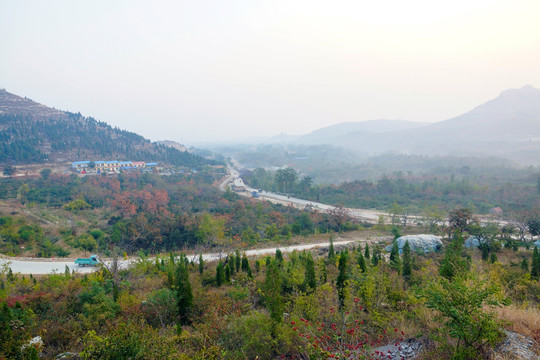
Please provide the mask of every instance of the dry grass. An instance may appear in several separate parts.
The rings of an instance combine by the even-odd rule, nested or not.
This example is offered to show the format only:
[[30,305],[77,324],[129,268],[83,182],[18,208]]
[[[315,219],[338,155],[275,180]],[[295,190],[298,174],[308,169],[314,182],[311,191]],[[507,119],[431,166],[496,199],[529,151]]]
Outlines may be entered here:
[[540,344],[540,309],[536,308],[522,308],[513,304],[507,307],[499,308],[494,309],[495,314],[503,321],[508,321],[509,323],[506,327],[507,329],[531,338]]

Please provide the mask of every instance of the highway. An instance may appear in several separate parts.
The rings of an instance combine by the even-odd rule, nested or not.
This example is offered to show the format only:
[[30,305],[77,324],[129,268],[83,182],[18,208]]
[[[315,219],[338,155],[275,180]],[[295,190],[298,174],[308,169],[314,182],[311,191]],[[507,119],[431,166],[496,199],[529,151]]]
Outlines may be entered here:
[[[220,189],[225,190],[226,186],[231,186],[242,187],[247,190],[238,192],[239,195],[251,197],[253,192],[257,192],[259,196],[257,200],[264,200],[285,205],[289,205],[290,204],[299,208],[305,209],[307,208],[313,211],[329,212],[336,209],[335,206],[297,198],[265,191],[260,192],[256,189],[247,186],[240,177],[238,171],[233,167],[229,165],[229,175],[220,185]],[[388,216],[387,213],[379,211],[364,209],[345,208],[350,216],[359,220],[365,221],[373,223],[377,223],[379,216]]]

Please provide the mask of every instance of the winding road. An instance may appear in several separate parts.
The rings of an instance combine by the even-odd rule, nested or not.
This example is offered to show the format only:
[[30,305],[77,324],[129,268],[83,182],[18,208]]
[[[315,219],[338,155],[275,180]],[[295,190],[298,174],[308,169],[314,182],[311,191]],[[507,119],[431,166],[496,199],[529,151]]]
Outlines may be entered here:
[[[315,211],[329,212],[337,208],[334,206],[312,201],[287,196],[265,191],[259,192],[259,190],[246,185],[241,178],[238,171],[233,166],[228,166],[229,174],[219,186],[222,191],[224,191],[228,185],[234,185],[237,187],[242,187],[246,189],[246,191],[237,192],[239,195],[251,197],[253,192],[257,192],[259,196],[255,199],[264,200],[285,205],[292,205],[303,209],[308,208]],[[377,223],[379,216],[388,216],[387,213],[379,211],[364,209],[345,208],[349,215],[350,216],[359,220],[365,221],[373,223]]]

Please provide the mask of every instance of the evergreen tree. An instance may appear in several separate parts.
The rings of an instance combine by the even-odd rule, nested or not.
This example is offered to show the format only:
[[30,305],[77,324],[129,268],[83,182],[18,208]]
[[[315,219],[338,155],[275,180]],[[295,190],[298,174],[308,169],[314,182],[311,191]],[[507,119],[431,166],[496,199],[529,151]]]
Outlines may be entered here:
[[231,255],[229,260],[227,262],[228,266],[229,265],[231,276],[233,276],[235,272],[235,256],[233,255]]
[[242,258],[242,262],[241,266],[242,270],[243,271],[247,272],[249,267],[249,262],[245,254],[244,254]]
[[391,263],[392,262],[397,260],[395,259],[399,257],[399,247],[397,241],[394,241],[392,247],[392,248],[389,259]]
[[379,263],[381,259],[381,255],[380,248],[377,246],[376,246],[373,252],[372,261],[373,266],[377,266]]
[[255,263],[255,271],[258,273],[259,272],[261,267],[261,263],[260,260],[257,259]]
[[336,281],[336,285],[338,293],[339,303],[341,309],[344,305],[345,295],[345,286],[348,279],[347,268],[347,264],[348,252],[342,252],[339,258],[338,269],[339,273]]
[[358,252],[357,261],[358,265],[362,273],[366,272],[366,261],[361,251]]
[[540,276],[540,250],[537,249],[539,248],[535,246],[536,252],[537,250],[536,257],[536,267],[538,270],[538,276]]
[[410,245],[407,239],[403,248],[403,277],[408,281],[409,281],[412,274],[412,261]]
[[397,240],[400,236],[401,238],[401,234],[400,231],[398,227],[394,226],[393,228],[392,226],[391,232],[394,237],[394,240]]
[[204,270],[204,262],[202,254],[200,254],[199,259],[198,268],[199,266],[199,273],[202,274],[203,274]]
[[307,286],[313,290],[315,289],[317,284],[316,283],[315,264],[311,254],[312,253],[308,253],[306,258],[305,277],[305,283]]
[[184,261],[180,261],[178,264],[176,274],[176,291],[178,311],[180,318],[180,325],[185,325],[190,323],[190,318],[192,310],[193,302],[193,297],[191,285],[189,279],[189,274],[188,269]]
[[540,273],[540,255],[538,251],[538,247],[536,245],[534,248],[532,260],[531,265],[532,263],[531,270],[531,278],[536,279],[539,277]]
[[[2,344],[2,348],[0,351],[4,356],[15,356],[15,353],[13,351],[14,330],[12,328],[12,323],[13,317],[12,312],[6,302],[2,302],[0,305],[0,344]],[[18,347],[21,345],[17,342],[14,346]]]
[[[230,263],[225,266],[225,280],[228,284],[230,282],[231,276],[231,268]],[[217,279],[217,273],[216,275],[216,281]]]
[[281,293],[281,285],[280,270],[278,265],[276,261],[271,261],[268,266],[264,286],[264,296],[265,304],[270,314],[271,319],[276,323],[281,322],[283,313],[284,307],[283,301]]
[[329,259],[333,259],[335,256],[334,244],[333,239],[334,238],[330,237],[329,242],[329,246],[328,257]]
[[492,253],[490,259],[491,264],[493,264],[497,261],[497,257],[495,253]]
[[321,269],[320,276],[321,283],[324,284],[327,282],[327,270],[326,263],[323,261],[321,261],[320,264]]
[[366,242],[366,246],[364,254],[365,259],[370,259],[369,243],[368,245]]
[[528,258],[524,258],[521,264],[521,269],[525,271],[526,272],[530,271],[529,270]]
[[275,258],[276,264],[280,267],[282,266],[284,258],[283,259],[283,255],[280,249],[276,249]]
[[394,241],[390,255],[390,267],[398,271],[398,273],[400,272],[401,264],[401,263],[399,255],[399,247],[397,241]]
[[489,257],[489,246],[487,244],[483,244],[480,246],[482,253],[482,260],[487,261]]
[[218,287],[224,284],[225,280],[226,280],[225,275],[225,273],[223,265],[220,261],[216,269],[216,284]]
[[291,265],[295,266],[298,260],[298,254],[295,248],[291,254],[289,258],[289,261]]
[[236,272],[239,272],[241,268],[241,258],[239,250],[236,250],[236,255],[235,262]]

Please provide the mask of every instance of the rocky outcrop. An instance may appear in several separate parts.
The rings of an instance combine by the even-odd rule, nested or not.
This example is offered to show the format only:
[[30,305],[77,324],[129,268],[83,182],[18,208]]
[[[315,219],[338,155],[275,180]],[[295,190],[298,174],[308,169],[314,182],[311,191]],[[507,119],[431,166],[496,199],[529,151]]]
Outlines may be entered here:
[[505,330],[506,338],[497,348],[493,349],[491,359],[498,360],[514,359],[515,360],[540,360],[537,350],[538,350],[538,344],[533,339],[511,331]]
[[480,242],[478,238],[473,236],[471,236],[465,241],[464,246],[468,248],[477,248],[480,246]]
[[[409,235],[400,237],[396,240],[399,248],[399,252],[402,253],[403,247],[408,240],[412,252],[420,252],[427,253],[437,251],[442,248],[442,242],[440,237],[434,235],[424,234],[418,235]],[[387,251],[391,251],[392,245],[385,248]]]

